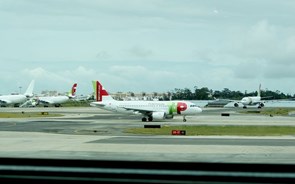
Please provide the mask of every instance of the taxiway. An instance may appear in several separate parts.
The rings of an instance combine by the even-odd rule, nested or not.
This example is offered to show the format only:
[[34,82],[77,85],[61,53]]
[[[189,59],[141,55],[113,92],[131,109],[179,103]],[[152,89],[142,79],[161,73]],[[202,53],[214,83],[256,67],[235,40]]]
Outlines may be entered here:
[[[224,162],[247,163],[295,163],[295,136],[258,137],[220,136],[162,136],[134,135],[123,132],[127,128],[142,127],[147,123],[140,122],[141,118],[137,116],[120,115],[95,108],[89,107],[85,108],[1,108],[1,111],[14,112],[45,111],[49,113],[60,113],[65,115],[63,117],[25,118],[10,118],[0,119],[0,157],[47,158],[54,158],[102,160],[130,160],[153,161],[176,161],[199,162]],[[278,125],[295,126],[294,117],[290,116],[286,117],[276,116],[272,117],[252,114],[242,114],[238,113],[232,108],[225,109],[212,109],[204,110],[199,116],[188,117],[185,124],[210,125],[257,125],[269,126],[270,125]],[[181,117],[176,117],[175,119],[156,122],[152,123],[163,125],[175,125],[184,124]],[[225,112],[231,115],[224,117],[220,115]]]

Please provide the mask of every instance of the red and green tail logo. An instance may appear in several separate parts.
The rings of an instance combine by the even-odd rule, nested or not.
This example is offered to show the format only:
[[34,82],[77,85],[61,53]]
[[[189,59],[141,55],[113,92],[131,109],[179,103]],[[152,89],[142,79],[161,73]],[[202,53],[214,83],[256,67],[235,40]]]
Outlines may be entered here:
[[93,81],[92,84],[93,82],[93,87],[95,94],[94,94],[96,98],[96,101],[102,101],[102,96],[107,96],[109,95],[105,89],[103,87],[98,81]]

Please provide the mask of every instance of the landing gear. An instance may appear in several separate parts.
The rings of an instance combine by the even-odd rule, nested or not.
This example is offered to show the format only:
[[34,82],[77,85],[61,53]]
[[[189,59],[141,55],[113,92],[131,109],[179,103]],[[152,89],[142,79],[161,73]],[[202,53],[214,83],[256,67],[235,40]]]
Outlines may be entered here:
[[149,116],[148,119],[148,121],[153,121],[153,117],[151,116]]
[[183,118],[183,122],[186,122],[186,119],[184,115]]
[[247,107],[248,106],[243,106],[243,109],[246,109]]
[[153,121],[153,117],[151,116],[147,117],[143,117],[142,119],[142,122]]
[[260,103],[258,107],[259,108],[265,107],[264,106],[264,104],[262,103]]

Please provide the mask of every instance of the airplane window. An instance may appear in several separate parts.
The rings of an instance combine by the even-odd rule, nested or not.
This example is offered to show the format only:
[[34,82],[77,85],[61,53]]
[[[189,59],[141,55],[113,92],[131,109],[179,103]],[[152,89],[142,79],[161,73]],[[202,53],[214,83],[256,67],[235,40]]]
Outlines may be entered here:
[[[98,174],[108,177],[111,172],[117,176],[123,173],[127,177],[137,170],[136,183],[144,182],[140,176],[148,177],[147,170],[152,176],[150,182],[160,181],[160,175],[177,182],[180,176],[191,176],[187,178],[204,178],[216,173],[221,178],[234,172],[246,180],[253,170],[255,183],[263,183],[263,179],[272,177],[285,179],[292,183],[295,160],[295,123],[295,81],[295,25],[295,0],[247,0],[207,1],[175,0],[171,1],[163,0],[152,1],[148,0],[91,0],[35,1],[21,0],[15,1],[1,0],[0,5],[0,58],[1,64],[0,99],[0,180],[4,183],[6,177],[13,178],[19,183],[31,176],[28,172],[40,171],[43,179],[52,174],[57,179],[64,174],[66,179],[81,179]],[[73,177],[66,177],[82,168],[86,169]],[[217,171],[213,169],[212,163],[218,165]],[[225,164],[232,169],[224,169],[222,164]],[[194,165],[202,167],[197,169]],[[155,166],[156,170],[149,168]]]

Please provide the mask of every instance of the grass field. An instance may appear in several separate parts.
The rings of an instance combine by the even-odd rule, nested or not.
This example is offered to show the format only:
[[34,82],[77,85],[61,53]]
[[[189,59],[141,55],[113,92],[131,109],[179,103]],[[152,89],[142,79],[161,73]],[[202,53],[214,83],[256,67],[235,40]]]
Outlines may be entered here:
[[290,112],[294,112],[295,110],[295,108],[261,108],[263,109],[251,110],[247,110],[237,111],[240,113],[255,114],[268,115],[285,116],[289,115]]
[[[126,129],[126,133],[136,134],[157,135],[171,135],[173,130],[185,130],[187,135],[191,136],[206,135],[215,135],[220,136],[225,135],[248,136],[277,136],[288,135],[295,136],[295,126],[236,126],[231,125],[223,126],[208,126],[203,125],[201,126],[164,126],[160,128],[138,128]],[[254,114],[259,115],[284,116],[288,116],[290,112],[294,112],[295,108],[261,108],[263,109],[251,110],[242,110],[237,112],[241,113]]]
[[0,118],[26,118],[43,117],[59,117],[64,115],[58,114],[51,114],[47,112],[1,112],[0,114]]
[[172,131],[175,130],[184,130],[186,131],[186,135],[190,136],[213,135],[220,136],[225,135],[248,136],[274,136],[291,135],[295,136],[295,127],[289,126],[164,126],[160,128],[136,128],[126,129],[126,133],[136,134],[157,135],[171,135]]

